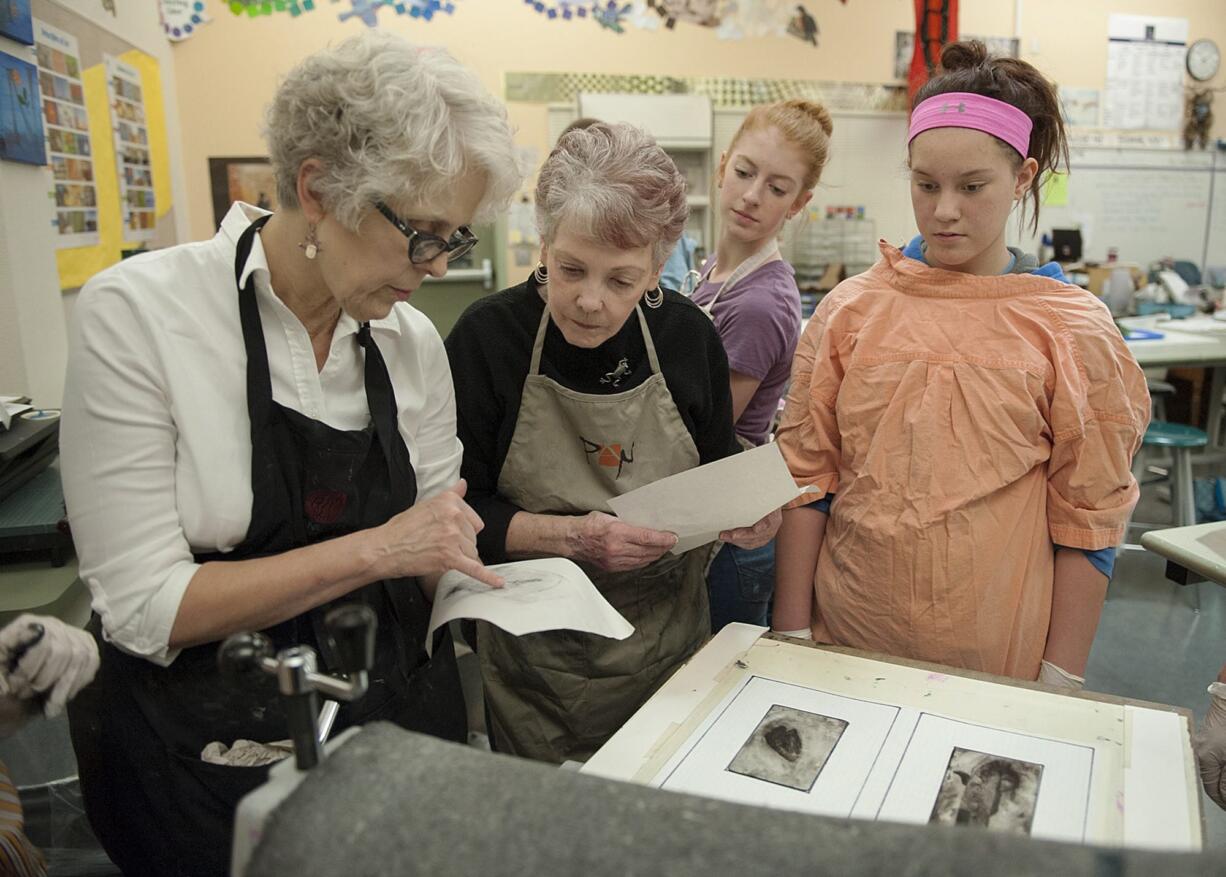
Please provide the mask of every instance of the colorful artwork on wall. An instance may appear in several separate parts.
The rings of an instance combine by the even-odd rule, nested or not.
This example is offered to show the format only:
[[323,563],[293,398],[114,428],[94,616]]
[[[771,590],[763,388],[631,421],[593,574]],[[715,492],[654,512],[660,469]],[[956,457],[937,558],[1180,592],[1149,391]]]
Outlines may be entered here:
[[[543,0],[524,0],[524,3],[538,13],[543,15],[550,20],[584,20],[588,18],[590,3],[573,0],[557,0],[557,2],[543,2]],[[593,18],[600,22],[600,5],[598,2],[593,9]],[[611,8],[616,4],[610,3]]]
[[802,5],[795,6],[795,13],[789,21],[787,29],[788,34],[810,44],[816,48],[820,37],[820,28],[814,16]]
[[216,223],[218,227],[234,201],[242,201],[263,209],[275,212],[277,208],[276,185],[269,158],[260,156],[241,157],[209,157],[210,188]]
[[55,185],[56,225],[58,232],[56,248],[65,248],[96,245],[99,241],[97,199],[93,146],[85,101],[78,39],[72,34],[36,19],[36,52],[43,113],[47,136],[47,144]]
[[211,20],[206,12],[204,0],[159,0],[159,8],[162,25],[166,36],[173,41],[179,41],[190,37],[199,26]]
[[602,6],[598,1],[593,8],[593,16],[601,27],[619,34],[624,33],[627,21],[633,10],[633,5],[629,3],[622,4],[614,0],[609,0]]
[[0,34],[21,43],[31,46],[34,42],[33,27],[30,0],[0,0]]
[[246,14],[251,17],[287,12],[294,17],[306,12],[313,11],[316,5],[315,0],[229,0],[228,5],[231,12],[236,15]]
[[156,204],[144,94],[140,71],[117,58],[104,55],[108,94],[119,176],[121,206],[125,228],[124,238],[128,241],[147,241],[153,239],[156,223]]
[[958,0],[915,0],[916,34],[913,54],[908,73],[908,92],[912,97],[934,73],[939,63],[941,51],[945,45],[957,41],[959,29]]
[[677,22],[681,21],[712,28],[719,27],[722,18],[729,10],[727,0],[647,0],[648,6],[656,11],[664,21],[666,28],[673,29]]
[[381,9],[390,9],[398,15],[403,15],[413,19],[429,21],[437,14],[453,14],[456,5],[450,0],[350,0],[351,9],[338,14],[338,18],[342,23],[352,18],[357,18],[369,27],[377,27],[379,22],[378,13]]
[[45,138],[42,121],[36,68],[32,64],[7,54],[0,52],[0,145],[0,159],[38,165],[46,165]]

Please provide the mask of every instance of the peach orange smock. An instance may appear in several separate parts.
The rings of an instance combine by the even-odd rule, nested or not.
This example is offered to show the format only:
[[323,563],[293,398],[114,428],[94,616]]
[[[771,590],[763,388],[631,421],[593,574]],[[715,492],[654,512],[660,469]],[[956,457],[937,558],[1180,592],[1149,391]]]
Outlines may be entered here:
[[846,280],[824,299],[801,337],[778,441],[797,484],[836,493],[815,575],[815,640],[1025,679],[1037,678],[1051,619],[1055,545],[1096,550],[1119,544],[1139,490],[1129,468],[1148,422],[1149,400],[1144,377],[1103,304],[1080,288],[1040,275],[973,276],[930,267],[881,242],[882,259],[866,273]]

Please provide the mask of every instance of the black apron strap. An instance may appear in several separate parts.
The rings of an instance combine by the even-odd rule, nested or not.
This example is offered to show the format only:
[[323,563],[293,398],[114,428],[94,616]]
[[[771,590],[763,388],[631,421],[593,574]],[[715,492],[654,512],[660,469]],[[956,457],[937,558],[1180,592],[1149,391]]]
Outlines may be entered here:
[[380,445],[387,460],[393,508],[400,510],[407,509],[415,502],[417,491],[415,474],[407,448],[400,436],[397,424],[398,410],[393,387],[381,352],[371,333],[369,323],[362,323],[357,334],[358,340],[364,350],[366,359],[364,372],[366,393],[371,416]]
[[258,444],[254,440],[266,426],[272,401],[271,377],[265,341],[261,324],[253,276],[249,275],[245,285],[240,282],[253,246],[255,236],[272,216],[268,214],[252,222],[239,238],[234,265],[236,284],[240,288],[239,303],[241,326],[248,359],[247,370],[247,398],[251,421],[253,448]]
[[[358,340],[365,352],[365,385],[368,403],[377,438],[386,458],[389,473],[392,508],[399,511],[411,507],[416,500],[417,490],[416,478],[408,450],[400,435],[397,423],[398,409],[392,384],[384,360],[367,322],[361,325],[357,334]],[[398,651],[412,661],[404,631],[410,619],[415,601],[424,604],[424,595],[409,595],[405,588],[421,589],[416,580],[401,579],[383,582],[386,596],[397,622],[394,626]],[[439,647],[441,633],[436,631],[434,647]]]

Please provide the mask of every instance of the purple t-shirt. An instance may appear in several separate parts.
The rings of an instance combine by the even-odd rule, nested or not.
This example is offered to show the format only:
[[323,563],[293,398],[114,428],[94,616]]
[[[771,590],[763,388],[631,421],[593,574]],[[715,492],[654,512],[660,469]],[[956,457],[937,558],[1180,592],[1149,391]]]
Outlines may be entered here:
[[[768,438],[772,420],[787,383],[801,328],[801,303],[792,267],[785,261],[778,259],[765,264],[746,276],[720,296],[713,309],[714,324],[725,348],[731,369],[759,380],[760,384],[735,426],[737,434],[756,445],[763,444]],[[720,283],[703,282],[693,293],[693,302],[706,306],[716,296]]]

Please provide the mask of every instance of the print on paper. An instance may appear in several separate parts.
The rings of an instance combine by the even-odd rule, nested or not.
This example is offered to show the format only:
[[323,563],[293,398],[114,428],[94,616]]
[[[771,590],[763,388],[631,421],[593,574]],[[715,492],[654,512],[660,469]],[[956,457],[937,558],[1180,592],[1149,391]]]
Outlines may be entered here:
[[1030,835],[1043,772],[1042,765],[1018,759],[1002,757],[972,750],[954,747],[928,822],[937,824],[954,825],[973,825],[1012,834]]
[[728,766],[727,771],[805,792],[810,791],[848,725],[848,721],[775,704],[770,708]]

